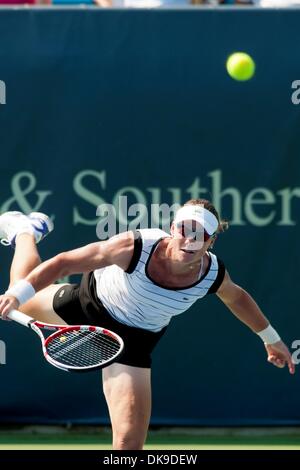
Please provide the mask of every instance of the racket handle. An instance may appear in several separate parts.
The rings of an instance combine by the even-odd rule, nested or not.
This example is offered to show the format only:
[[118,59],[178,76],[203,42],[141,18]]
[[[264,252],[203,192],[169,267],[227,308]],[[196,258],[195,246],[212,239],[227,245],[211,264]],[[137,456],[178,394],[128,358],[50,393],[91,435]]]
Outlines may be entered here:
[[24,326],[29,327],[33,320],[31,317],[17,310],[13,309],[14,310],[11,310],[7,316],[12,320]]

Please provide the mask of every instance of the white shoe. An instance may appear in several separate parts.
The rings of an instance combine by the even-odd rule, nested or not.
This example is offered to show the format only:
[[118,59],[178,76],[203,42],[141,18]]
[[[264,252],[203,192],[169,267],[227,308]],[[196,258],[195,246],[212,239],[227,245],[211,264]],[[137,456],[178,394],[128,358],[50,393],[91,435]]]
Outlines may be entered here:
[[4,213],[0,217],[0,238],[3,245],[15,247],[16,236],[22,233],[34,234],[30,221],[27,216],[20,212],[16,211],[12,211]]
[[54,227],[52,220],[45,214],[40,212],[31,212],[28,217],[31,223],[31,226],[33,230],[35,237],[36,243],[38,243],[44,238],[52,231],[53,231]]
[[27,216],[20,212],[16,211],[12,211],[4,213],[0,217],[0,235],[1,243],[6,246],[10,245],[15,249],[16,236],[22,233],[27,233],[33,235],[35,238],[36,243],[38,243],[53,230],[53,224],[50,218],[46,214],[34,212]]

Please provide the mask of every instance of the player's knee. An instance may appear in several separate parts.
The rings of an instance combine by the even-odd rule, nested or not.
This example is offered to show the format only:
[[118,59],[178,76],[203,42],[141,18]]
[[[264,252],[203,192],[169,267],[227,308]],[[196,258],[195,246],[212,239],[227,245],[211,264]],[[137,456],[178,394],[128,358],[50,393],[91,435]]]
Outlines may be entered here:
[[123,430],[114,432],[113,442],[113,446],[114,450],[142,450],[144,443],[144,433],[142,430],[139,434],[136,429],[128,428],[127,431]]

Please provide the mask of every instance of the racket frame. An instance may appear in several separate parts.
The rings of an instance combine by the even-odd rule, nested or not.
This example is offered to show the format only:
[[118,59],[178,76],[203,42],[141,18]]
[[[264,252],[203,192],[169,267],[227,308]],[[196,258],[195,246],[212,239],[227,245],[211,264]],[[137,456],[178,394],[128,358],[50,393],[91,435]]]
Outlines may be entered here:
[[[115,361],[116,357],[120,357],[124,349],[124,343],[121,337],[117,334],[105,328],[99,326],[83,325],[57,325],[41,322],[17,310],[11,310],[7,316],[10,319],[33,330],[41,339],[43,354],[46,360],[52,365],[64,371],[81,372],[86,372],[99,369],[106,367]],[[47,345],[54,339],[59,336],[61,336],[70,331],[97,331],[114,339],[120,344],[120,347],[116,354],[114,355],[108,360],[102,363],[96,365],[77,367],[79,366],[70,366],[64,365],[52,358],[47,351]],[[44,329],[54,331],[51,335],[46,338],[40,329]]]

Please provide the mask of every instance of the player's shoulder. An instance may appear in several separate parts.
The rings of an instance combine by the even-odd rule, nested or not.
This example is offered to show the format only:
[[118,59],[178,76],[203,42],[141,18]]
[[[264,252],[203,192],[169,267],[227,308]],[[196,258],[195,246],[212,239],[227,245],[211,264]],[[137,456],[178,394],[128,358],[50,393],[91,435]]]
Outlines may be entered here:
[[154,242],[162,238],[168,237],[171,235],[170,234],[158,228],[149,228],[145,229],[141,229],[137,230],[137,233],[139,233],[143,241]]
[[134,235],[132,231],[128,231],[113,236],[106,241],[105,240],[105,245],[101,245],[106,254],[107,254],[108,266],[114,264],[125,270],[129,264],[133,254],[134,250],[134,243],[135,245]]
[[209,271],[210,271],[212,275],[213,273],[214,281],[210,288],[208,292],[209,294],[216,293],[222,284],[224,280],[226,272],[226,270],[224,262],[215,254],[210,251],[209,250],[209,254],[211,262]]
[[208,252],[211,260],[211,263],[212,267],[220,269],[225,269],[225,266],[223,260],[218,256],[210,251]]
[[115,235],[111,237],[105,242],[107,247],[108,247],[116,249],[129,249],[129,250],[133,247],[134,243],[134,233],[131,231],[126,231],[128,232],[123,232]]

